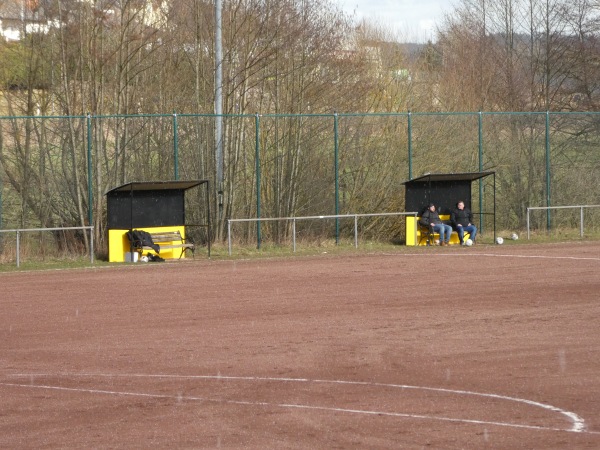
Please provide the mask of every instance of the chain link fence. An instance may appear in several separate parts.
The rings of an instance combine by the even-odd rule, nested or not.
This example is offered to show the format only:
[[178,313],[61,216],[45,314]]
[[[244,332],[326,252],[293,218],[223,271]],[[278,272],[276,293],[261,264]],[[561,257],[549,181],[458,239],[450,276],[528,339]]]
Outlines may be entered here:
[[[499,230],[524,230],[527,226],[527,207],[600,204],[598,184],[600,156],[600,113],[469,112],[463,113],[409,113],[224,115],[223,120],[223,186],[215,186],[210,195],[213,236],[194,236],[198,243],[212,239],[225,243],[228,219],[386,213],[404,210],[404,181],[429,173],[496,171],[497,187],[496,223]],[[215,182],[217,169],[214,114],[170,114],[150,115],[43,117],[0,117],[0,229],[83,226],[94,226],[98,255],[106,251],[106,191],[130,181],[205,179]],[[387,240],[402,233],[400,221],[384,217],[371,219],[366,232],[369,238]],[[288,221],[264,222],[260,229],[262,239],[289,243],[292,230]],[[351,239],[352,227],[333,229],[327,220],[316,223],[296,224],[299,235],[326,236],[347,232]],[[531,217],[531,229],[549,230],[570,223],[550,208]],[[205,223],[202,198],[189,198],[186,209],[190,223]],[[236,239],[250,242],[256,240],[257,223],[251,221],[238,225]],[[486,184],[473,185],[473,203],[485,211]],[[0,253],[12,244],[0,235]],[[89,238],[84,235],[77,237],[89,249]]]

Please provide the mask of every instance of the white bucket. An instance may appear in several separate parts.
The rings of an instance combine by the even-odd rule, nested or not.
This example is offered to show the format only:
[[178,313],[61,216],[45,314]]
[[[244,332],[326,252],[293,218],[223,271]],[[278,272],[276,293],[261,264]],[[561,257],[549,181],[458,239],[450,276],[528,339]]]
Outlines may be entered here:
[[138,262],[138,258],[139,256],[138,252],[126,252],[125,255],[124,260],[125,258],[125,262]]

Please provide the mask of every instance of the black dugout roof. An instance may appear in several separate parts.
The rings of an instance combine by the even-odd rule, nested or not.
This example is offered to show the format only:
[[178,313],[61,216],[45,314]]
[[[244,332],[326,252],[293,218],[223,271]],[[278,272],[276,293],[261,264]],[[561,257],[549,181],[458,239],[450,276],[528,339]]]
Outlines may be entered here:
[[416,178],[414,178],[403,183],[404,185],[421,183],[440,182],[470,181],[471,182],[490,175],[492,175],[496,172],[490,171],[484,172],[453,173],[440,174],[442,173],[429,173]]
[[177,190],[186,190],[208,182],[208,180],[188,180],[184,181],[155,181],[133,182],[127,183],[121,186],[109,190],[106,194],[125,191],[130,192],[130,191]]

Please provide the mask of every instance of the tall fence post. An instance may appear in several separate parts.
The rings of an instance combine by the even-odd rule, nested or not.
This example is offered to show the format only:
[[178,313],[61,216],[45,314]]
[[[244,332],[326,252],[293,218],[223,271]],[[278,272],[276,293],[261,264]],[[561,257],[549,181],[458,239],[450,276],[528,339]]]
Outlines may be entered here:
[[292,221],[292,225],[293,243],[293,251],[296,252],[296,218],[293,218]]
[[[261,214],[261,183],[260,160],[260,116],[257,112],[255,115],[255,161],[256,183],[256,199],[257,216],[260,220]],[[257,222],[257,248],[260,249],[261,245],[261,223],[259,219]]]
[[413,172],[412,165],[412,113],[409,109],[408,113],[407,124],[408,153],[408,179],[411,180],[412,178],[412,170]]
[[[2,170],[0,165],[0,231],[3,227],[3,221],[2,200],[2,192],[3,188],[2,179]],[[3,236],[0,232],[0,253],[2,253],[3,249]]]
[[18,269],[20,266],[20,233],[17,229],[16,234],[16,265]]
[[227,226],[228,230],[227,234],[228,238],[228,253],[230,257],[232,253],[232,249],[231,230],[231,219],[227,219]]
[[87,115],[87,160],[88,182],[88,224],[91,226],[93,222],[93,198],[92,179],[93,175],[92,164],[92,134],[91,115],[89,112]]
[[179,179],[179,175],[178,166],[179,166],[178,159],[178,123],[177,116],[176,112],[173,112],[173,135],[174,157],[174,179],[177,180]]
[[94,239],[94,227],[92,226],[90,226],[90,263],[93,264],[94,264],[94,254],[95,250]]
[[222,0],[215,0],[215,98],[214,102],[215,114],[215,150],[216,172],[217,210],[217,223],[220,223],[223,217],[223,203],[224,199],[223,170],[224,161],[223,150],[223,58],[222,33]]
[[[2,197],[3,187],[2,164],[0,161],[0,231],[3,227],[3,195]],[[3,233],[0,233],[0,253],[2,253],[3,249]]]
[[[339,117],[337,111],[334,114],[334,165],[335,187],[335,216],[339,215],[339,167],[338,156],[339,150],[338,127],[338,119]],[[339,223],[339,218],[336,217],[335,222],[335,228],[336,244],[339,244],[339,234],[340,230]]]

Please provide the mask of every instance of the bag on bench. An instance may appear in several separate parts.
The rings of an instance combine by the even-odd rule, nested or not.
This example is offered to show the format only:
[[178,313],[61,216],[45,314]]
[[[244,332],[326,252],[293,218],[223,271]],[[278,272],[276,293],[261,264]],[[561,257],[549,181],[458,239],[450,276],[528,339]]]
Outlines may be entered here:
[[141,230],[133,230],[126,233],[129,240],[133,247],[142,249],[144,246],[152,248],[156,253],[160,253],[160,248],[158,244],[154,244],[151,234],[145,231]]

